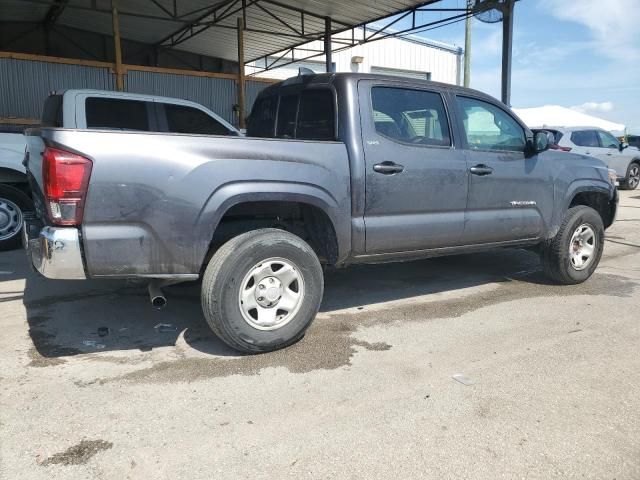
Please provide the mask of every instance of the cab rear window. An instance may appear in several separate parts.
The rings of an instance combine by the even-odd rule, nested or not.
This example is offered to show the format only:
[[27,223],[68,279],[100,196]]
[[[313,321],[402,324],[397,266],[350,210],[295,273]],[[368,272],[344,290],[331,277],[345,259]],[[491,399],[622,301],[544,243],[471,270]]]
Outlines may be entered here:
[[336,139],[335,124],[335,104],[333,91],[326,89],[310,89],[297,93],[289,93],[281,96],[275,95],[258,99],[254,106],[248,122],[247,135],[251,137],[297,139],[307,140],[332,141]]

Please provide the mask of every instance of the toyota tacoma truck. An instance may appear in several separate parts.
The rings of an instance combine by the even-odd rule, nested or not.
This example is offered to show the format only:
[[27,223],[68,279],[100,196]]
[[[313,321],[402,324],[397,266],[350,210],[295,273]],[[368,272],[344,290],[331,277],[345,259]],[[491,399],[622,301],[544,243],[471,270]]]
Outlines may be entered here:
[[385,262],[489,250],[502,247],[535,247],[540,253],[542,268],[558,284],[577,284],[591,277],[603,253],[605,229],[613,223],[617,206],[615,176],[599,159],[547,150],[546,134],[534,135],[509,108],[486,94],[452,85],[377,75],[345,73],[299,76],[268,87],[258,95],[248,121],[247,137],[87,129],[41,128],[28,131],[26,167],[33,188],[38,219],[29,219],[24,231],[29,260],[44,277],[65,279],[132,278],[148,280],[152,303],[159,308],[166,301],[161,288],[172,283],[201,279],[201,300],[204,317],[214,332],[228,345],[242,352],[264,352],[288,346],[301,338],[318,311],[323,295],[323,267],[369,262]]

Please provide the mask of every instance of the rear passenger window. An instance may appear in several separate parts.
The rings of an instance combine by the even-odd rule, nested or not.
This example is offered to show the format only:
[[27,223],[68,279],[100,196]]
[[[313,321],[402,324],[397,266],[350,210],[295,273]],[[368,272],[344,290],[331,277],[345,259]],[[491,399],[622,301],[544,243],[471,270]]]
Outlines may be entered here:
[[298,106],[298,95],[288,95],[280,98],[277,122],[277,129],[276,136],[283,138],[295,138],[295,130]]
[[296,134],[296,139],[321,140],[335,140],[334,114],[334,100],[332,91],[327,89],[305,91],[301,94]]
[[373,116],[376,131],[380,134],[395,140],[418,145],[441,146],[451,146],[449,126],[441,96],[437,93],[419,90],[390,87],[373,87],[371,93]]
[[248,119],[247,132],[247,136],[260,137],[273,137],[275,130],[275,122],[278,103],[278,96],[271,96],[259,99],[254,106]]
[[598,139],[596,131],[590,130],[586,130],[582,131],[578,131],[572,132],[571,137],[571,141],[575,144],[579,146],[588,147],[599,147]]
[[147,102],[133,100],[115,99],[95,97],[86,98],[85,108],[87,128],[131,130],[149,131],[149,126],[147,108],[147,104],[152,105]]
[[229,129],[222,124],[199,109],[180,105],[170,104],[163,104],[165,109],[167,121],[168,131],[174,133],[196,134],[215,135],[229,135]]

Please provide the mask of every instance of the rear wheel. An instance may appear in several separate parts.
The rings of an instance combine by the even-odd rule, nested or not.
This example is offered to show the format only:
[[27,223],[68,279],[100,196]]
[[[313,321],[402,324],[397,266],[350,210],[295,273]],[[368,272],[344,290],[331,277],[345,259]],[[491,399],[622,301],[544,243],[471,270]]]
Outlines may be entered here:
[[561,284],[576,284],[584,282],[593,274],[600,260],[604,245],[604,227],[600,215],[592,208],[585,206],[575,206],[568,210],[556,236],[542,245],[540,254],[543,268],[548,277]]
[[21,245],[21,232],[24,221],[24,212],[33,210],[33,204],[30,198],[20,190],[14,187],[8,185],[0,184],[0,251],[10,250],[17,248]]
[[274,229],[261,229],[242,234],[223,245],[212,257],[204,273],[202,288],[202,308],[208,323],[217,336],[231,347],[242,352],[255,353],[276,350],[292,344],[300,339],[318,312],[323,292],[323,278],[321,266],[316,255],[309,245],[297,236],[285,231]]
[[640,183],[640,163],[634,162],[629,165],[625,179],[621,188],[629,190],[635,190]]

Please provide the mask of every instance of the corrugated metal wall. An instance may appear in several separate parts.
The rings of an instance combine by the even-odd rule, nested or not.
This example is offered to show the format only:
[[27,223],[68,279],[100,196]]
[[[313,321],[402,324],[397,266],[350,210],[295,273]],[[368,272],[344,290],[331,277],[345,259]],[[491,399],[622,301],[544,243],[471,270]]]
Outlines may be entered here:
[[[50,91],[75,88],[84,88],[108,90],[115,90],[115,78],[108,68],[82,66],[35,61],[0,58],[0,117],[40,118],[43,103]],[[220,115],[231,123],[237,123],[232,107],[237,101],[237,84],[233,79],[204,77],[153,72],[129,70],[125,78],[125,90],[134,93],[141,93],[186,99],[200,103]],[[259,91],[270,84],[257,81],[246,81],[246,105],[248,113]]]
[[0,117],[39,118],[41,114],[43,104],[50,91],[54,90],[76,88],[86,88],[110,90],[115,89],[114,77],[107,68],[103,68],[32,61],[0,58]]
[[246,80],[245,87],[246,100],[245,98],[246,105],[246,109],[247,115],[251,112],[251,109],[256,98],[260,91],[269,86],[269,83],[258,81]]

